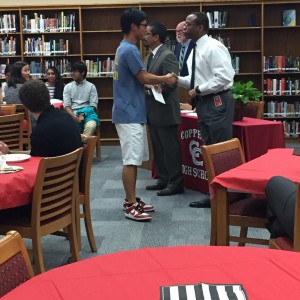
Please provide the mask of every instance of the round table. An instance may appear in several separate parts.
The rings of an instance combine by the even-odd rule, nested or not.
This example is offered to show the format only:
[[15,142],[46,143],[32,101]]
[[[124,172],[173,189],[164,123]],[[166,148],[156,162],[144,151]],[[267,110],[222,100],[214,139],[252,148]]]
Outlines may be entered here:
[[179,246],[178,247],[156,248],[146,248],[137,250],[125,251],[112,254],[99,256],[51,270],[36,277],[26,282],[2,298],[4,300],[14,299],[43,300],[62,300],[103,299],[108,300],[125,299],[136,300],[134,299],[153,300],[160,299],[160,286],[177,285],[181,284],[212,283],[242,284],[249,298],[257,300],[292,299],[298,299],[300,292],[300,253],[260,248],[242,247]]

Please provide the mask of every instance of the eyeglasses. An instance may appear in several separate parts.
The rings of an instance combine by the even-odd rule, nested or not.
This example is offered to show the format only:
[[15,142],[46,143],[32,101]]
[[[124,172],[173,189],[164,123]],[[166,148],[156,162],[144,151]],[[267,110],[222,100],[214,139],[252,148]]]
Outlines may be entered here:
[[141,25],[147,27],[147,23],[142,23],[138,24]]
[[182,34],[183,32],[183,30],[176,30],[177,35],[178,34]]

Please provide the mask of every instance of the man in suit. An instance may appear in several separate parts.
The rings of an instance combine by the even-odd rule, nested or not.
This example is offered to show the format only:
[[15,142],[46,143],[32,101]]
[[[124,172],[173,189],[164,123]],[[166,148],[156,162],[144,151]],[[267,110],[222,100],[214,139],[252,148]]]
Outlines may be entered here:
[[[184,193],[180,143],[178,137],[178,125],[180,122],[180,112],[178,91],[175,86],[171,87],[163,84],[155,88],[162,93],[166,104],[156,101],[149,87],[146,87],[146,100],[147,114],[150,133],[154,156],[154,160],[157,171],[158,178],[157,183],[146,187],[147,190],[158,190],[157,196],[167,196],[182,193]],[[166,26],[158,22],[149,23],[146,29],[145,39],[145,43],[151,51],[147,58],[147,72],[157,75],[163,75],[174,72],[178,75],[178,63],[174,53],[163,44],[167,36],[167,31]]]
[[[176,27],[176,38],[178,43],[175,48],[174,52],[179,62],[179,75],[182,76],[186,76],[189,74],[187,66],[187,60],[191,51],[193,48],[195,44],[192,40],[187,38],[185,34],[183,28],[184,30],[185,21],[179,23]],[[179,60],[182,59],[182,61]]]

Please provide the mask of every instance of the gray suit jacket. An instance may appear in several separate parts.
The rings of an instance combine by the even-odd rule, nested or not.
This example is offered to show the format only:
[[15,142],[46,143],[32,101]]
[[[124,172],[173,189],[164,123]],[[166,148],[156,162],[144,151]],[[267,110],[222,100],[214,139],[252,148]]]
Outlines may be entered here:
[[[149,123],[155,126],[168,126],[178,124],[180,123],[180,109],[179,96],[177,87],[171,87],[165,84],[162,85],[163,93],[166,104],[163,104],[155,100],[153,96],[146,96],[146,102],[148,118]],[[178,62],[174,53],[168,49],[164,44],[158,50],[155,56],[152,60],[150,64],[148,72],[157,75],[164,75],[173,72],[178,74]]]

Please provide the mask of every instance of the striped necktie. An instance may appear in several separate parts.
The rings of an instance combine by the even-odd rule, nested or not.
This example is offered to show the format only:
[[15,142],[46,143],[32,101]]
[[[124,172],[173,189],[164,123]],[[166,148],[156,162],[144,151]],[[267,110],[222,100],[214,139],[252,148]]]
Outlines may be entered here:
[[185,47],[183,44],[180,51],[179,62],[179,71],[183,70],[182,69],[184,58],[185,51]]

